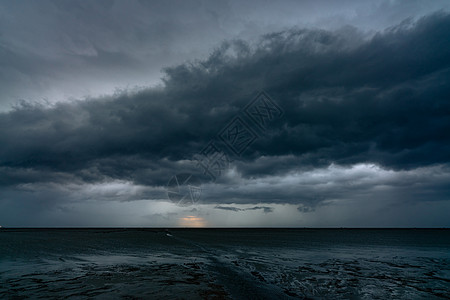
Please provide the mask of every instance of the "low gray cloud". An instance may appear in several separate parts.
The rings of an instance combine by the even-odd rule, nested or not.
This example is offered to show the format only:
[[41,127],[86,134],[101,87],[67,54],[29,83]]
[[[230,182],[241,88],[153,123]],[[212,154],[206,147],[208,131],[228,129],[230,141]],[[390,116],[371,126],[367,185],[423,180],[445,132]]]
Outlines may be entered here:
[[219,205],[214,207],[216,209],[226,210],[231,211],[238,212],[242,211],[255,210],[263,210],[264,213],[268,213],[273,212],[274,209],[272,207],[262,206],[256,206],[248,208],[241,208],[230,206],[223,206]]

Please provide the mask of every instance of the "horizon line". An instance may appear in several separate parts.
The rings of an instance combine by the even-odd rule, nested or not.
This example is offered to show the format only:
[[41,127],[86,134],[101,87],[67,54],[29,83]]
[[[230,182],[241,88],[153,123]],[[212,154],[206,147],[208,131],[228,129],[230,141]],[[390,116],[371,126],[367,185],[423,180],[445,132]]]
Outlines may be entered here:
[[394,229],[450,229],[450,227],[343,227],[345,226],[339,227],[186,227],[160,227],[138,226],[76,226],[50,226],[22,227],[0,227],[0,231],[6,229],[152,229],[163,230],[190,229],[312,229],[316,230],[323,229],[327,230],[334,229],[362,229],[366,230],[373,229],[387,229],[385,230]]

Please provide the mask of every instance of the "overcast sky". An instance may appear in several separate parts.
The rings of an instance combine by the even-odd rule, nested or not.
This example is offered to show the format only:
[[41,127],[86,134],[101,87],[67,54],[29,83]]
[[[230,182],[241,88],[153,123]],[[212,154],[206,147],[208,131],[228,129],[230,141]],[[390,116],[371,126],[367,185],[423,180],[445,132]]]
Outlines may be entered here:
[[[1,1],[0,6],[0,226],[278,226],[311,227],[450,227],[450,2],[442,1]],[[200,157],[216,162],[218,156],[222,157],[220,172],[205,174]],[[177,204],[179,194],[196,201],[195,205]],[[174,181],[190,178],[178,195]],[[221,150],[209,156],[200,155],[214,146]]]

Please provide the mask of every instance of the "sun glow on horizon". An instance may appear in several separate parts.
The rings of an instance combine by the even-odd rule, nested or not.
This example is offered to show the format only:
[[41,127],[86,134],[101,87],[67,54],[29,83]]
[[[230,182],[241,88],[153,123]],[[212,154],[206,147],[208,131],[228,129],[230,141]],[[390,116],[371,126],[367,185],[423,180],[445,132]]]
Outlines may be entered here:
[[179,226],[184,227],[206,227],[206,222],[202,217],[192,216],[188,216],[180,218],[179,222]]

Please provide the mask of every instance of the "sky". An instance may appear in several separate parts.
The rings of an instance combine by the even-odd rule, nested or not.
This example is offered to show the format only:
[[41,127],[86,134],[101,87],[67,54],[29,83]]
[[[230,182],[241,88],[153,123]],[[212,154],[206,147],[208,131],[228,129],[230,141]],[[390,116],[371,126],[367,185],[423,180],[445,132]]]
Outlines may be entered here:
[[450,227],[450,2],[446,1],[47,1],[0,1],[0,225],[7,227],[307,227]]

